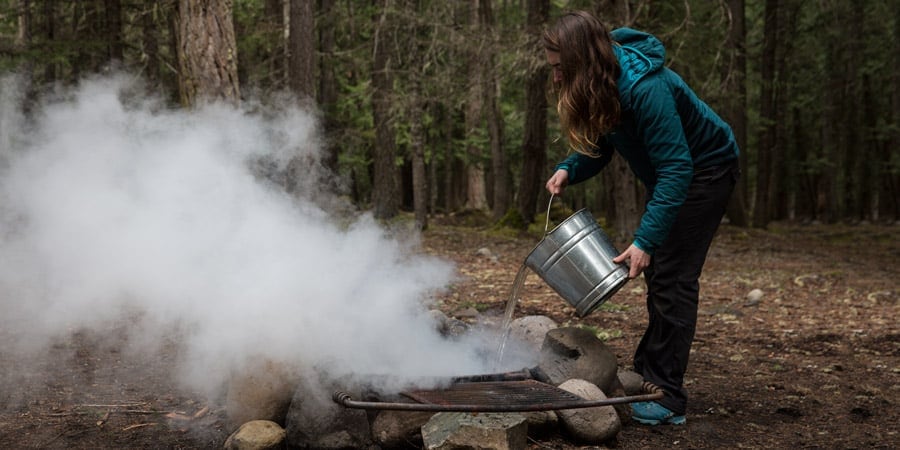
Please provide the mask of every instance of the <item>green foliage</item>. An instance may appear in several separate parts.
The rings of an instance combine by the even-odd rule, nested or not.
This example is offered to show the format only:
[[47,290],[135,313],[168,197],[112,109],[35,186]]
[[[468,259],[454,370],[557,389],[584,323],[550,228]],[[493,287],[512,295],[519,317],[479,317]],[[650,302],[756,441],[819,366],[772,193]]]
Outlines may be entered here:
[[492,305],[474,301],[463,301],[460,305],[461,309],[466,309],[470,308],[474,309],[480,313],[486,311],[491,308]]
[[605,342],[614,339],[622,337],[623,333],[622,329],[612,329],[602,328],[597,326],[585,324],[579,324],[575,327],[589,331],[593,334],[599,339]]
[[[407,165],[411,146],[410,125],[422,125],[429,177],[430,194],[439,205],[451,189],[461,189],[459,177],[448,176],[474,162],[490,168],[490,141],[484,125],[475,130],[463,130],[472,80],[470,64],[489,66],[495,78],[503,130],[502,148],[511,172],[511,191],[519,189],[524,134],[525,80],[532,69],[545,64],[539,42],[525,30],[526,12],[521,2],[491,2],[494,22],[490,28],[471,24],[470,3],[429,0],[417,2],[392,2],[384,12],[377,2],[333,2],[333,9],[316,17],[319,30],[326,24],[334,31],[334,49],[319,54],[320,63],[334,74],[338,90],[335,104],[319,105],[329,121],[328,143],[337,149],[339,175],[353,181],[355,199],[364,204],[371,194],[371,169],[375,140],[371,86],[373,42],[390,46],[394,56],[387,67],[393,83],[390,118],[397,135],[397,163]],[[871,190],[879,186],[881,217],[900,217],[896,201],[900,159],[895,149],[900,131],[895,107],[898,27],[895,1],[874,0],[805,2],[797,0],[779,2],[778,69],[774,82],[781,102],[777,118],[760,117],[761,56],[765,30],[764,1],[746,0],[746,107],[748,142],[743,150],[748,162],[743,175],[752,198],[756,176],[769,168],[758,169],[759,131],[768,124],[778,126],[781,189],[793,197],[836,199],[833,217],[862,214]],[[601,18],[612,25],[624,24],[656,34],[667,45],[667,65],[678,72],[710,106],[720,112],[738,93],[729,91],[726,78],[734,75],[734,53],[727,43],[733,14],[726,7],[729,2],[702,1],[656,2],[627,0],[603,3]],[[31,1],[31,42],[25,45],[15,39],[20,30],[15,1],[0,2],[0,71],[27,70],[35,87],[54,82],[75,83],[76,77],[107,69],[111,35],[104,35],[105,3],[61,0],[48,3]],[[233,11],[242,91],[263,97],[284,90],[287,85],[283,9],[269,8],[265,0],[233,0]],[[161,88],[177,95],[175,50],[169,24],[177,10],[175,2],[122,2],[122,68],[139,74],[165,73]],[[568,153],[552,102],[548,109],[548,168]],[[571,205],[595,205],[605,188],[600,177],[578,186],[565,200]],[[599,2],[586,0],[551,0],[551,20],[567,9],[597,10]],[[147,67],[146,17],[159,48],[159,67]],[[528,230],[542,234],[547,217],[541,205]],[[508,212],[496,226],[520,230],[524,221]],[[551,212],[550,223],[557,223],[573,212],[562,204]],[[490,49],[494,60],[470,61],[474,50]],[[813,202],[796,201],[799,215],[815,214]],[[829,192],[819,192],[820,186],[833,186]],[[786,205],[775,214],[787,215]]]
[[526,228],[526,223],[520,212],[517,209],[513,208],[508,210],[504,215],[497,223],[494,227],[501,228],[509,228],[517,230],[522,230]]

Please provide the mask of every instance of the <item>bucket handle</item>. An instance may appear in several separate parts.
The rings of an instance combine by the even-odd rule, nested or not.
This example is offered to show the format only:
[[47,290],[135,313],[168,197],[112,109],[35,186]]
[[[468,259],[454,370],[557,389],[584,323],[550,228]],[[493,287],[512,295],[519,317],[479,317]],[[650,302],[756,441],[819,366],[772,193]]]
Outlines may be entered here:
[[550,193],[550,198],[547,209],[545,227],[545,235],[550,233],[549,232],[550,210],[552,205],[552,201],[554,197],[554,193]]
[[554,198],[554,194],[551,193],[546,212],[545,231],[544,229],[545,235],[545,236],[550,234],[549,226],[550,224],[550,215],[552,204],[552,202]]

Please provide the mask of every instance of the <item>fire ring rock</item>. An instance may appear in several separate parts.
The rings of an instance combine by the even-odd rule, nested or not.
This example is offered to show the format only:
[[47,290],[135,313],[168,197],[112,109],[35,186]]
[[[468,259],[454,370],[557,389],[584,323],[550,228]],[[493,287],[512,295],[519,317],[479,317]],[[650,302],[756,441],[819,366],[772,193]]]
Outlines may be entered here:
[[[565,429],[576,439],[585,443],[598,444],[616,436],[621,429],[622,425],[618,414],[613,406],[601,406],[592,408],[570,409],[557,411],[558,416]],[[602,400],[608,398],[598,387],[584,380],[573,379],[562,383],[558,388],[577,395],[588,400]]]
[[441,412],[434,415],[422,428],[422,435],[426,450],[455,450],[459,449],[476,450],[520,450],[526,448],[527,440],[527,424],[526,419],[523,415],[514,413],[482,413],[478,414],[451,412]]
[[557,386],[570,379],[580,379],[585,380],[600,388],[604,392],[611,392],[618,386],[617,371],[617,360],[615,354],[598,338],[590,330],[574,327],[563,327],[548,331],[545,338],[541,349],[540,362],[537,368],[536,377],[542,381]]
[[384,410],[377,413],[371,425],[371,432],[375,442],[385,448],[401,448],[408,444],[418,444],[422,441],[421,432],[421,427],[436,413],[432,412],[408,411],[398,411]]
[[558,324],[549,317],[540,315],[532,315],[519,318],[512,321],[510,325],[510,338],[516,339],[526,343],[529,349],[535,354],[539,353],[547,332],[558,327]]
[[286,436],[285,430],[275,422],[264,420],[255,420],[242,424],[226,441],[223,447],[227,450],[267,450],[280,448]]

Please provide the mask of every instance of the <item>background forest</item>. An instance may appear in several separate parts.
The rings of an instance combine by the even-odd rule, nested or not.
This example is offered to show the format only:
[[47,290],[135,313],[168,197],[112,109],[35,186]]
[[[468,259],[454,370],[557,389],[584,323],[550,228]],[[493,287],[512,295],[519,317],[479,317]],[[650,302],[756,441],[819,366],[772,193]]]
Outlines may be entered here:
[[[334,187],[382,220],[410,210],[423,229],[430,213],[482,212],[492,220],[523,227],[547,206],[543,184],[553,164],[568,152],[559,132],[539,36],[543,27],[565,9],[592,9],[611,27],[628,26],[656,34],[667,46],[667,63],[732,125],[742,150],[743,179],[727,215],[733,225],[763,227],[775,220],[835,222],[892,222],[900,219],[900,76],[900,0],[694,0],[672,1],[630,0],[572,1],[552,0],[1,0],[0,5],[0,72],[24,77],[30,87],[22,107],[27,111],[56,86],[72,85],[93,74],[120,70],[143,78],[150,91],[167,99],[172,108],[188,108],[209,100],[273,102],[287,93],[318,113],[326,147],[325,165],[338,174]],[[573,208],[588,206],[621,236],[634,228],[641,210],[641,189],[620,160],[580,189],[569,189],[564,200]],[[289,190],[294,178],[304,176],[304,162],[297,160],[283,180]]]

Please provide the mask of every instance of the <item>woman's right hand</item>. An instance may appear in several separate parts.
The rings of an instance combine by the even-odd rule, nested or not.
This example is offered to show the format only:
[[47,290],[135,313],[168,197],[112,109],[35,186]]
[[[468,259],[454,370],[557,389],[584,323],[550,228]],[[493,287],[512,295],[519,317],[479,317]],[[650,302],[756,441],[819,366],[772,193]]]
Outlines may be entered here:
[[563,169],[559,169],[549,179],[546,184],[546,189],[552,194],[556,196],[561,195],[564,191],[568,183],[568,172]]

